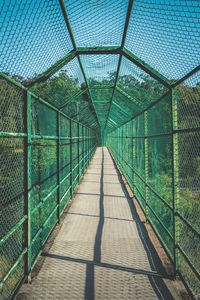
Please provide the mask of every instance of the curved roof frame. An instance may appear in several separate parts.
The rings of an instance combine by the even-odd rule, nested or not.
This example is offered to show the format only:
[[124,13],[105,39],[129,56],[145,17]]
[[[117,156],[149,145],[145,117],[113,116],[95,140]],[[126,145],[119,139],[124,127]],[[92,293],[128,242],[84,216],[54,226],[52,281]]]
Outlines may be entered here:
[[[181,79],[176,82],[172,81],[168,79],[148,64],[139,58],[130,51],[125,48],[126,37],[134,0],[129,0],[126,18],[124,28],[121,44],[120,46],[89,47],[77,47],[73,34],[65,5],[63,0],[59,0],[59,2],[66,25],[71,39],[72,44],[74,49],[67,54],[48,69],[26,85],[27,89],[33,90],[44,83],[48,79],[58,71],[64,66],[76,57],[77,57],[84,79],[86,87],[77,93],[69,97],[61,107],[57,107],[61,110],[77,97],[87,91],[89,95],[92,111],[97,121],[98,126],[101,127],[98,117],[98,114],[95,108],[93,100],[91,96],[90,90],[93,89],[113,88],[112,96],[109,105],[108,111],[106,117],[105,125],[104,129],[106,129],[110,115],[111,109],[113,105],[118,107],[124,115],[124,112],[130,120],[131,118],[129,113],[117,103],[113,101],[115,90],[121,93],[128,101],[132,101],[142,113],[146,108],[140,100],[136,98],[131,96],[119,87],[117,85],[122,58],[125,57],[131,62],[153,78],[165,87],[170,91],[174,87],[179,84],[190,76],[194,73],[200,70],[200,65],[186,75]],[[89,87],[87,79],[81,60],[80,55],[89,55],[93,55],[118,54],[119,58],[115,80],[114,85],[109,87],[107,86],[97,86]]]

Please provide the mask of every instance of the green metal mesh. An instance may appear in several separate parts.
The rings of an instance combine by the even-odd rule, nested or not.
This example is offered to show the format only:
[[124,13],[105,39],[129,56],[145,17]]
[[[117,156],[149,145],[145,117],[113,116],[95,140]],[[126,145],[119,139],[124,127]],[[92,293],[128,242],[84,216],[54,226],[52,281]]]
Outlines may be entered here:
[[0,59],[1,71],[9,73],[13,77],[19,80],[24,79],[35,77],[35,74],[40,74],[61,58],[73,48],[60,8],[59,2],[54,0],[46,1],[41,0],[37,1],[28,0],[16,1],[12,1],[1,1],[0,8],[0,22],[1,32],[0,36],[1,44],[1,54]]
[[199,65],[200,62],[198,53],[200,44],[199,35],[199,0],[189,1],[182,0],[178,1],[145,0],[135,0],[134,2],[126,40],[125,47],[165,76],[171,79],[176,80],[181,78],[194,68]]
[[0,78],[0,109],[3,113],[0,117],[0,131],[4,132],[8,132],[23,133],[24,131],[24,104],[23,99],[24,95],[23,90],[17,87],[13,84],[6,81],[1,75]]
[[152,102],[154,102],[164,94],[167,92],[167,89],[161,84],[153,78],[139,68],[128,59],[124,57],[122,59],[118,80],[116,85],[127,93],[127,94],[136,98],[138,102],[141,102],[145,108],[149,106]]
[[123,27],[124,27],[128,4],[128,1],[121,0],[115,1],[106,1],[100,0],[98,1],[94,0],[90,1],[78,0],[79,1],[71,0],[64,0],[65,3],[77,47],[82,47],[114,45],[120,45],[123,33]]
[[85,74],[88,80],[88,85],[92,87],[92,86],[97,85],[113,86],[114,84],[115,77],[118,63],[119,59],[119,55],[105,55],[101,54],[103,55],[80,55],[80,56],[84,70],[85,70]]
[[184,281],[197,300],[199,296],[199,280],[200,266],[198,256],[200,250],[199,245],[200,229],[199,190],[199,151],[200,147],[199,124],[199,100],[200,96],[199,81],[199,71],[175,88],[169,93],[154,104],[149,107],[145,112],[141,113],[130,121],[108,134],[107,144],[119,165],[143,210],[147,218],[154,228],[169,255],[176,265],[177,270]]
[[[26,91],[5,77],[1,77],[1,108],[0,165],[0,261],[0,278],[1,282],[0,289],[0,299],[8,299],[12,297],[20,284],[28,275],[38,258],[46,241],[69,201],[86,168],[94,153],[96,146],[96,134],[83,125],[74,121],[46,102],[35,95],[31,95],[30,103]],[[30,244],[26,237],[30,236]]]
[[71,96],[75,94],[81,90],[81,86],[84,86],[84,80],[82,72],[77,58],[75,58],[72,60],[65,66],[59,71],[57,72],[46,81],[43,85],[39,87],[34,90],[34,93],[43,99],[46,100],[55,106],[59,108],[63,106]]
[[12,298],[23,278],[27,277],[37,260],[44,244],[62,214],[94,153],[97,144],[107,145],[115,158],[149,221],[153,226],[165,249],[174,263],[175,268],[192,294],[198,299],[199,295],[200,267],[198,258],[200,250],[199,169],[200,146],[199,127],[200,92],[199,49],[199,26],[200,6],[199,1],[123,0],[116,1],[90,0],[64,0],[54,1],[6,0],[0,2],[0,67],[0,128],[0,271],[0,291],[2,299]]
[[[198,257],[200,249],[199,241],[200,235],[200,217],[199,200],[200,172],[199,166],[200,150],[200,135],[198,130],[199,126],[199,107],[200,103],[199,72],[198,72],[192,76],[181,84],[177,86],[174,96],[177,106],[177,120],[176,127],[181,131],[177,133],[175,143],[176,141],[175,156],[177,162],[176,179],[178,186],[178,190],[176,195],[178,216],[176,217],[176,221],[179,226],[177,234],[178,251],[178,266],[184,279],[187,283],[189,287],[197,297],[200,295],[199,280],[200,266]],[[187,264],[189,260],[191,264]]]

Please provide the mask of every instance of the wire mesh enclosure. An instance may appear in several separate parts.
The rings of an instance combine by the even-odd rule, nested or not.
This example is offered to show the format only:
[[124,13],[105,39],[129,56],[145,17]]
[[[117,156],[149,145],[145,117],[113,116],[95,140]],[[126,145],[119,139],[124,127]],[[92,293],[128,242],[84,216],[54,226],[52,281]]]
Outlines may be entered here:
[[200,36],[199,26],[200,6],[199,1],[149,0],[119,0],[115,1],[107,0],[51,0],[47,1],[25,0],[5,0],[0,2],[0,149],[0,286],[0,294],[3,300],[12,298],[23,281],[29,278],[46,241],[69,202],[97,147],[106,145],[116,160],[146,216],[154,229],[174,265],[175,273],[180,276],[188,289],[197,300],[200,296],[200,205],[199,201],[200,149],[199,122],[200,100],[200,68],[199,64]]

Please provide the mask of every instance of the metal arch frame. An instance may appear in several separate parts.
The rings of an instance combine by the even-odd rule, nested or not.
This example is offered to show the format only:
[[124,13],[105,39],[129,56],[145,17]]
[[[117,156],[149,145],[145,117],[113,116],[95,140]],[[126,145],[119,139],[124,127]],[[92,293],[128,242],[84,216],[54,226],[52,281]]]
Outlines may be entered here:
[[[106,129],[107,123],[111,109],[113,101],[115,90],[119,91],[119,92],[125,96],[130,100],[143,112],[146,110],[142,107],[141,102],[137,99],[135,99],[122,90],[117,86],[117,82],[121,65],[122,57],[126,57],[130,61],[148,74],[155,79],[164,86],[170,90],[179,84],[190,76],[194,73],[200,70],[200,66],[196,67],[182,78],[176,82],[171,81],[164,76],[124,47],[129,23],[134,1],[135,0],[129,0],[129,2],[121,45],[119,46],[88,47],[77,47],[75,41],[73,34],[65,5],[63,0],[59,0],[59,2],[63,15],[71,40],[73,46],[73,50],[71,51],[58,61],[52,66],[44,72],[36,77],[32,82],[26,84],[26,87],[31,91],[41,85],[65,65],[76,57],[78,58],[79,64],[86,84],[86,88],[77,93],[74,94],[67,99],[66,98],[66,103],[59,108],[58,109],[62,110],[67,105],[76,97],[88,90],[89,97],[92,105],[92,109],[94,113],[97,120],[98,126],[101,127],[97,113],[90,93],[90,89],[94,89],[113,88],[113,91],[107,115],[104,129]],[[106,86],[99,86],[89,87],[85,73],[81,62],[80,55],[98,55],[101,54],[116,54],[120,55],[116,74],[114,86],[110,87]],[[153,102],[157,104],[157,101]]]
[[[119,73],[121,62],[123,56],[128,58],[131,62],[138,66],[142,69],[152,77],[169,89],[174,84],[162,75],[147,64],[137,57],[132,53],[124,48],[119,50],[119,47],[97,47],[99,48],[91,47],[83,47],[75,49],[70,52],[55,64],[43,73],[38,76],[30,83],[26,85],[27,89],[31,90],[31,91],[43,84],[52,76],[64,66],[76,57],[78,58],[79,64],[86,84],[86,88],[80,91],[75,93],[67,99],[65,103],[57,109],[61,110],[70,103],[75,98],[80,95],[87,91],[89,92],[89,96],[92,104],[93,110],[96,116],[97,120],[99,126],[101,126],[99,122],[98,115],[95,108],[90,92],[91,89],[114,89],[111,97],[110,106],[106,119],[105,127],[106,129],[108,117],[110,112],[115,91],[117,91],[124,95],[127,99],[137,106],[143,112],[144,108],[139,100],[130,96],[124,91],[117,86],[117,81]],[[103,85],[97,86],[89,86],[87,80],[79,55],[87,55],[89,54],[93,55],[106,54],[120,54],[121,60],[119,57],[118,67],[114,86],[107,86]]]

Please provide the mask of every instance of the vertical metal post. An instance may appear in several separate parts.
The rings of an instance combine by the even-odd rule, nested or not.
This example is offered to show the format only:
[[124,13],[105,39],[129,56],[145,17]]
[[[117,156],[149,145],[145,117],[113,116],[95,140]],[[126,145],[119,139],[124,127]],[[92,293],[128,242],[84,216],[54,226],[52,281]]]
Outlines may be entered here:
[[119,165],[119,150],[120,152],[119,140],[120,136],[119,131],[120,130],[118,127],[117,132],[117,162]]
[[135,120],[131,121],[133,122],[133,192],[135,196],[136,192],[136,175],[134,171],[135,171],[136,159],[136,139],[134,138],[136,134],[135,124]]
[[57,185],[59,186],[57,190],[57,202],[58,206],[57,211],[57,215],[58,223],[60,223],[60,112],[57,112],[57,134],[58,138],[57,143]]
[[178,126],[177,105],[177,99],[176,90],[174,87],[171,91],[171,105],[172,111],[171,109],[172,127],[172,178],[173,200],[173,245],[174,267],[174,276],[176,276],[176,273],[178,269],[178,260],[177,245],[179,244],[180,234],[180,222],[177,216],[176,215],[176,211],[178,211],[179,205],[179,181],[178,183],[179,177],[178,156],[178,133],[173,131],[178,130]]
[[148,113],[146,110],[144,113],[144,118],[145,136],[144,142],[145,144],[145,212],[146,222],[148,219],[148,206],[149,198],[148,181],[148,137],[147,139],[148,133]]
[[89,131],[87,127],[87,138],[86,143],[87,141],[86,145],[87,149],[87,160],[86,167],[88,167],[88,161],[89,157],[88,159],[89,153],[89,148],[88,150],[89,144],[88,146],[89,136]]
[[25,242],[27,250],[26,258],[25,263],[25,274],[27,277],[27,281],[31,283],[31,262],[32,258],[31,247],[31,186],[32,188],[31,179],[31,95],[27,90],[25,95],[26,119],[26,126],[27,136],[25,145],[26,165],[26,188],[25,209],[25,213],[27,216],[27,221],[25,222],[26,226],[25,231]]
[[90,131],[88,128],[88,164],[89,166],[90,156],[90,150],[89,152],[90,148]]
[[84,128],[82,125],[82,175],[84,172]]
[[70,195],[72,199],[73,190],[72,183],[73,183],[73,179],[72,166],[72,141],[73,143],[72,134],[72,121],[70,118]]
[[80,146],[80,140],[79,129],[79,125],[80,127],[79,123],[77,124],[78,128],[78,184],[80,180],[80,156],[79,158],[80,154],[80,148],[79,150]]
[[126,163],[127,161],[126,168],[126,173],[127,179],[126,177],[127,181],[128,182],[129,182],[128,171],[128,167],[129,169],[128,165],[129,161],[128,160],[128,146],[129,142],[128,135],[128,123],[124,126],[126,126]]

